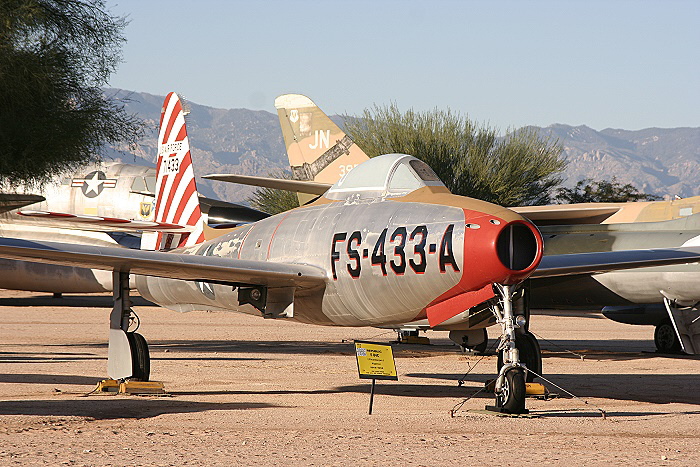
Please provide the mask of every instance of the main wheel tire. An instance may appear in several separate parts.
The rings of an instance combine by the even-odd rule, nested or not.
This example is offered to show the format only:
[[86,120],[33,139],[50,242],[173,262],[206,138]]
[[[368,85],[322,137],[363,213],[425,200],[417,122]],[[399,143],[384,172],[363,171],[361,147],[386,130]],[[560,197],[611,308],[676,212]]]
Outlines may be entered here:
[[654,334],[654,341],[658,352],[665,353],[677,353],[681,352],[681,344],[674,328],[670,320],[667,320],[656,326]]
[[[527,333],[516,335],[516,347],[519,352],[521,362],[525,364],[528,369],[533,372],[527,372],[526,381],[529,382],[533,382],[536,377],[533,373],[542,374],[542,361],[541,350],[538,341],[532,333],[527,332]],[[504,364],[503,351],[498,353],[497,366],[498,373]]]
[[131,379],[141,381],[149,381],[150,373],[150,356],[147,342],[143,336],[134,332],[128,332],[126,333],[131,352],[132,360],[132,375]]
[[526,413],[525,407],[526,391],[524,372],[521,368],[512,368],[506,372],[501,391],[497,396],[497,404],[505,413],[518,414]]

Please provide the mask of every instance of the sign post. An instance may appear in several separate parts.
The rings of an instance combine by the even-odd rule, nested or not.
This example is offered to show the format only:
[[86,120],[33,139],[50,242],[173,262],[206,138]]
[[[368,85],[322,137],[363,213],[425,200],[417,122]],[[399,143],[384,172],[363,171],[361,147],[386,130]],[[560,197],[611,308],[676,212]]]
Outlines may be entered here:
[[369,415],[371,415],[372,411],[376,381],[377,379],[392,380],[398,380],[392,349],[390,345],[363,341],[354,341],[355,345],[359,377],[362,379],[372,379],[369,408]]

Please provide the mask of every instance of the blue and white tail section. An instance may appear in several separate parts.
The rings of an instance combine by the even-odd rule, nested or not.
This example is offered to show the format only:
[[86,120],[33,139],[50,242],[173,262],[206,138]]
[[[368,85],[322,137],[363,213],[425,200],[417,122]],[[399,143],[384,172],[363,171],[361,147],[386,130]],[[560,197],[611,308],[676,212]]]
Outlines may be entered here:
[[193,246],[204,241],[204,218],[200,209],[199,198],[196,186],[185,120],[185,114],[181,100],[176,93],[172,92],[166,96],[161,112],[160,127],[158,139],[158,152],[155,209],[154,221],[187,226],[189,231],[181,233],[169,233],[161,232],[144,235],[142,239],[142,249],[163,250]]

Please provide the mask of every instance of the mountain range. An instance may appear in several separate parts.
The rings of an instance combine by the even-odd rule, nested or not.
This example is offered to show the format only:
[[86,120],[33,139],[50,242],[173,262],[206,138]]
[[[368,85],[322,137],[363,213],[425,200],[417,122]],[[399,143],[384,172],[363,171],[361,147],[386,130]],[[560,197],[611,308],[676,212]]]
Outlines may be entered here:
[[[563,174],[564,186],[572,186],[582,179],[600,180],[615,177],[622,183],[631,183],[644,192],[669,198],[675,195],[686,197],[700,195],[700,185],[697,181],[700,174],[700,128],[650,128],[639,130],[606,129],[598,131],[584,125],[576,126],[554,124],[547,127],[534,127],[541,135],[557,139],[563,147],[568,164]],[[201,175],[212,173],[233,173],[247,175],[274,175],[288,168],[286,153],[276,113],[243,109],[220,109],[201,105],[185,100],[188,114],[188,130],[199,191],[204,195],[234,202],[245,202],[255,190],[250,187],[200,179]],[[136,149],[127,151],[123,148],[110,148],[106,157],[119,161],[153,166],[157,157],[157,129],[164,96],[107,88],[106,94],[126,101],[127,112],[135,113],[146,121],[148,130]],[[332,116],[336,122],[342,123],[342,117]]]

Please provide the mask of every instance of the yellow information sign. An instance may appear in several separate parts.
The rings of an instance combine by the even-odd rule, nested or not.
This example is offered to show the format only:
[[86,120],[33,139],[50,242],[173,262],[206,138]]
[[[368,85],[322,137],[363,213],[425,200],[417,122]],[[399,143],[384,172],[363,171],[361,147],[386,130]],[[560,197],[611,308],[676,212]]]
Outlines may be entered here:
[[392,349],[390,345],[361,341],[355,341],[356,356],[359,374],[359,378],[368,379],[398,380]]

